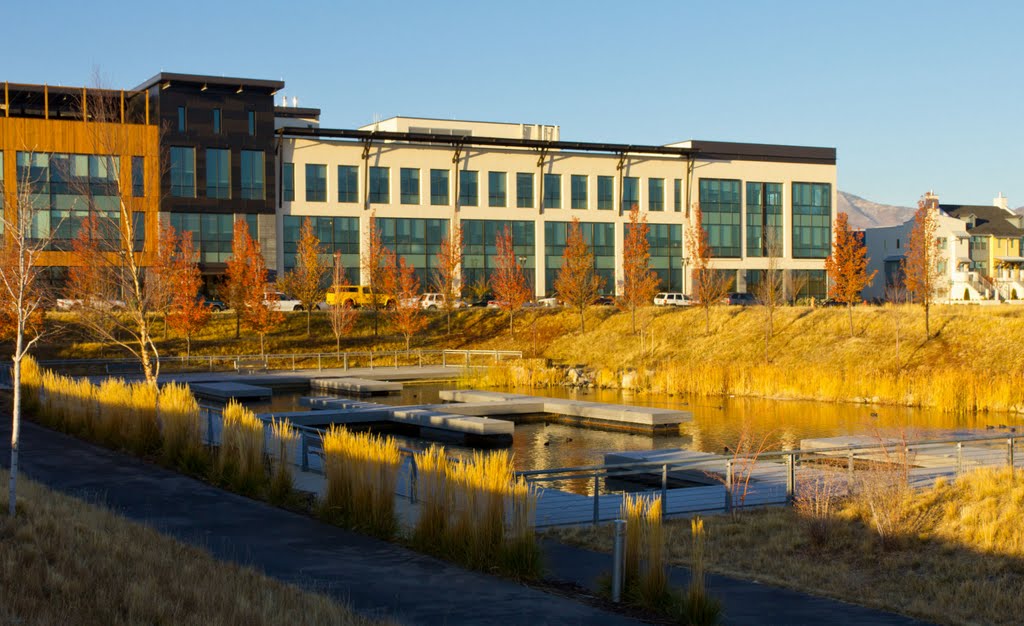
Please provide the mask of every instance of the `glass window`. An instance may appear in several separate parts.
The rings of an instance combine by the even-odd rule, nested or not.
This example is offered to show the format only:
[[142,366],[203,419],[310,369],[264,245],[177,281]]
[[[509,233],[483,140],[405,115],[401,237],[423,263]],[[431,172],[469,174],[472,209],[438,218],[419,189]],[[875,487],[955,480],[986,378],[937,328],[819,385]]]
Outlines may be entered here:
[[450,204],[450,198],[449,171],[440,169],[432,169],[430,174],[431,196],[431,204],[437,206],[442,206]]
[[213,134],[221,134],[221,124],[222,116],[220,108],[214,108],[212,112],[213,116],[212,120],[213,124]]
[[[359,254],[360,234],[358,217],[314,217],[308,218],[320,244],[322,253],[321,258],[327,267],[333,267],[335,253],[340,253],[340,261],[349,284],[358,285],[360,281],[360,259]],[[284,271],[294,269],[297,263],[296,259],[302,224],[307,217],[286,215],[283,219],[283,232],[282,236]],[[324,278],[325,286],[332,280],[333,274],[329,271]]]
[[488,181],[489,207],[505,207],[507,203],[507,187],[506,189],[507,175],[505,172],[489,172]]
[[247,113],[248,131],[249,136],[255,136],[256,132],[256,115],[255,111],[248,111]]
[[464,170],[460,172],[459,187],[459,202],[460,206],[478,206],[479,202],[478,175],[477,171]]
[[133,252],[143,252],[146,238],[146,223],[145,219],[146,215],[144,212],[132,212],[132,226],[133,248]]
[[199,262],[204,263],[224,263],[232,256],[232,248],[234,216],[230,214],[188,213],[175,213],[169,215],[171,226],[180,232],[187,231],[192,232],[194,244],[199,252]]
[[420,196],[419,169],[413,168],[401,168],[400,173],[400,202],[403,204],[419,204]]
[[307,202],[326,202],[327,193],[326,178],[326,165],[322,164],[305,164],[305,198]]
[[353,203],[358,202],[358,166],[340,165],[338,168],[338,202]]
[[186,132],[187,128],[187,110],[185,106],[178,106],[177,109],[177,130],[182,133]]
[[369,176],[369,203],[386,204],[390,203],[389,182],[389,168],[385,167],[370,167]]
[[634,206],[639,207],[639,177],[626,177],[622,179],[622,196],[621,211],[631,211]]
[[544,174],[543,181],[543,208],[547,208],[556,209],[561,208],[561,174]]
[[598,176],[597,182],[598,184],[598,199],[597,208],[600,210],[614,210],[614,177],[610,176]]
[[783,243],[782,236],[782,183],[747,182],[746,191],[747,257],[781,256]]
[[[614,292],[615,284],[615,252],[614,241],[615,225],[611,223],[580,222],[581,233],[594,258],[594,270],[596,275],[603,279],[602,293]],[[571,222],[544,222],[545,238],[544,259],[547,288],[549,292],[553,291],[555,281],[562,266],[562,257],[567,241]]]
[[673,184],[673,208],[675,212],[681,212],[682,208],[682,179],[674,179]]
[[176,197],[195,198],[195,149],[188,147],[170,147],[170,195]]
[[231,195],[230,172],[230,151],[226,149],[219,149],[209,148],[206,152],[206,194],[208,198],[230,199]]
[[241,199],[264,200],[266,196],[264,179],[265,173],[265,155],[263,151],[241,150],[240,154],[241,168]]
[[708,236],[708,242],[712,249],[712,255],[718,257],[739,258],[741,254],[741,193],[739,180],[700,179],[699,184],[700,207],[702,214],[702,225]]
[[648,193],[648,211],[664,211],[664,179],[660,178],[649,178]]
[[399,259],[404,259],[408,265],[414,268],[422,288],[428,289],[437,265],[437,255],[441,248],[441,243],[447,234],[449,222],[445,219],[401,218],[377,218],[377,224],[383,245],[396,254]]
[[535,243],[535,223],[531,221],[475,220],[461,220],[464,239],[462,270],[462,284],[466,287],[489,281],[497,266],[497,241],[507,226],[511,232],[514,252],[517,257],[523,259],[522,266],[532,289],[535,284],[534,279],[536,258]]
[[283,201],[288,202],[294,201],[294,163],[284,162],[282,165],[282,187]]
[[792,211],[793,219],[792,230],[793,248],[792,257],[797,258],[827,258],[831,251],[831,183],[793,183]]
[[[680,259],[682,258],[683,228],[682,224],[667,224],[649,223],[648,228],[649,260],[649,268],[658,275],[660,282],[660,289],[667,291],[674,291],[681,292],[683,288],[683,269]],[[630,231],[630,224],[626,223],[624,227],[624,236],[628,238]]]
[[[132,167],[132,195],[135,197],[144,197],[145,193],[145,178],[144,157],[138,156],[133,156],[131,161]],[[0,168],[2,168],[2,160],[0,160]],[[2,180],[2,174],[0,174],[0,180]]]
[[531,173],[517,173],[516,177],[517,193],[517,208],[531,208],[535,205],[533,204],[534,190],[534,175]]
[[571,184],[571,209],[588,209],[588,177],[584,175],[572,175],[570,180]]

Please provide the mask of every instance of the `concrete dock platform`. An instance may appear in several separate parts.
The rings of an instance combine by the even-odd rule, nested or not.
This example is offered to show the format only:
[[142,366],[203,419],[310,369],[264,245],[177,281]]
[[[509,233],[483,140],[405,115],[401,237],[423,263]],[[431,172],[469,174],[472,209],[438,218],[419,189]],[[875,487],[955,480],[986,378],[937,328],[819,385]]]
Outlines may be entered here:
[[[593,428],[618,431],[656,433],[678,431],[678,425],[693,418],[691,412],[653,407],[609,404],[596,402],[489,391],[461,390],[440,391],[440,398],[446,402],[482,404],[489,403],[497,405],[493,411],[488,411],[492,415],[514,415],[524,413],[542,413],[554,416],[555,421],[581,425]],[[539,407],[540,411],[530,410]]]
[[351,377],[344,377],[340,378],[315,378],[310,381],[310,386],[315,390],[341,392],[362,395],[383,395],[401,392],[403,387],[402,383]]
[[190,386],[193,393],[197,398],[226,402],[232,399],[243,401],[250,400],[260,400],[269,399],[272,395],[272,390],[266,387],[234,382],[211,382],[207,383],[195,383]]

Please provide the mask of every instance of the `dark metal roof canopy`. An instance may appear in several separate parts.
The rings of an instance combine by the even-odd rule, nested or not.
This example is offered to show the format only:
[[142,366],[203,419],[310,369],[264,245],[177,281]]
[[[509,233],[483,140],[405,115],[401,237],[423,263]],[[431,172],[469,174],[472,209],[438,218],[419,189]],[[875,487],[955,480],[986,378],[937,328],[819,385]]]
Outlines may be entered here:
[[708,160],[736,160],[786,162],[835,165],[835,148],[822,148],[791,146],[718,142],[695,142],[692,148],[652,145],[557,141],[423,133],[294,127],[283,127],[276,131],[280,137],[299,137],[317,139],[347,139],[363,141],[394,141],[461,146],[471,145],[476,146],[511,147],[625,154],[652,154],[682,157],[695,157]]
[[214,76],[191,74],[160,72],[133,89],[138,90],[148,89],[156,85],[167,86],[175,85],[208,86],[230,87],[234,89],[249,90],[273,94],[284,87],[285,83],[281,81],[233,77]]

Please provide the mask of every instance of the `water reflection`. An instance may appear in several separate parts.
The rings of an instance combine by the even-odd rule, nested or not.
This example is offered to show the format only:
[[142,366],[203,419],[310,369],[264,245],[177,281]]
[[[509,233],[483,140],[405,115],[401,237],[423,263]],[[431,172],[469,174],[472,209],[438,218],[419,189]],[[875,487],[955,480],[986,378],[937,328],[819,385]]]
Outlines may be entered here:
[[[734,447],[745,429],[756,442],[768,436],[774,449],[797,448],[801,439],[904,430],[915,437],[946,435],[955,432],[984,431],[987,425],[996,425],[988,415],[956,416],[932,410],[896,407],[740,398],[692,398],[642,394],[613,390],[573,390],[558,388],[519,392],[592,401],[664,407],[692,411],[693,421],[682,424],[677,434],[653,436],[594,430],[559,424],[520,424],[516,426],[513,447],[516,469],[536,469],[601,464],[607,452],[672,448],[682,448],[721,454],[725,447]],[[395,405],[438,403],[440,390],[455,388],[451,383],[406,385],[401,394],[371,398],[375,401]],[[306,393],[276,395],[270,403],[250,405],[259,412],[300,410],[297,399]],[[430,444],[403,437],[403,445],[419,448]],[[449,445],[453,454],[463,454],[469,450]],[[1009,417],[1001,415],[996,423],[1006,423]],[[1012,425],[1023,421],[1017,416]]]

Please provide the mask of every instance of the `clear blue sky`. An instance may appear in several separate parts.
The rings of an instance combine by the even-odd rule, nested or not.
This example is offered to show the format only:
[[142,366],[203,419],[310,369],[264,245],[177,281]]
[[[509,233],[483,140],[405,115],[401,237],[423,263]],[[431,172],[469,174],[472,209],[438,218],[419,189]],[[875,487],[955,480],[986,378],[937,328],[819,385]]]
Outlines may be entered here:
[[110,87],[132,87],[160,70],[286,80],[286,94],[298,96],[300,106],[320,107],[326,127],[356,127],[381,114],[559,124],[563,139],[661,144],[688,138],[830,146],[838,148],[840,188],[879,202],[912,205],[921,193],[932,188],[947,202],[986,203],[1001,190],[1014,206],[1024,205],[1021,43],[1024,3],[871,1],[759,2],[443,2],[230,2],[181,0],[152,7],[121,2],[9,3],[4,12],[5,30],[0,80],[72,85],[91,84],[95,67]]

